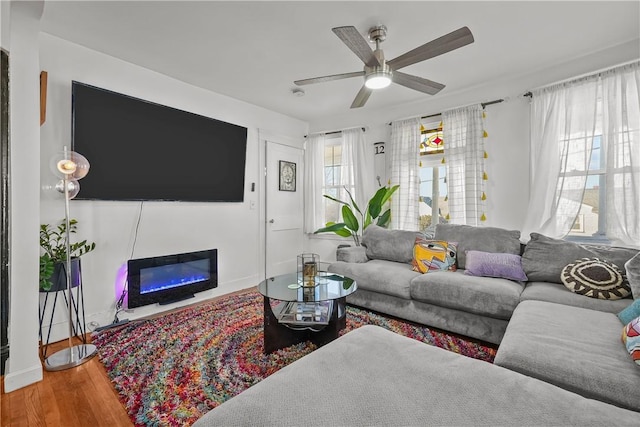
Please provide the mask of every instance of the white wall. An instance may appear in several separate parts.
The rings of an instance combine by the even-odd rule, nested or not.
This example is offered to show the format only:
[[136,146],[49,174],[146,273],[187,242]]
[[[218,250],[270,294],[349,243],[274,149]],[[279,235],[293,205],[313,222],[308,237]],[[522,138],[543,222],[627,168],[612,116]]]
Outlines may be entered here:
[[10,47],[10,34],[11,24],[10,15],[11,3],[6,1],[0,1],[0,47],[8,51]]
[[[37,286],[38,280],[39,168],[30,166],[38,164],[39,142],[39,79],[38,44],[39,22],[44,2],[11,2],[10,13],[5,7],[2,12],[3,46],[10,52],[10,192],[9,196],[10,246],[9,261],[10,273],[9,354],[4,381],[4,390],[9,392],[42,379],[42,369],[38,354],[37,330],[38,326],[38,297]],[[6,38],[5,27],[10,24],[10,36]]]
[[[435,97],[425,96],[423,101],[387,109],[383,111],[370,111],[363,109],[310,122],[309,132],[329,131],[365,125],[368,142],[390,141],[390,121],[399,119],[435,114],[457,107],[500,99],[506,99],[503,103],[486,106],[485,128],[489,135],[486,141],[487,161],[487,220],[484,225],[518,230],[522,228],[527,209],[529,193],[529,99],[521,95],[535,88],[637,59],[640,51],[640,43],[636,40],[579,58],[568,58],[566,62],[547,69],[532,70],[527,75],[513,76],[496,75],[496,79],[478,87],[464,88],[448,92],[448,88]],[[327,235],[318,235],[307,238],[305,250],[318,253],[323,260],[335,260],[335,247],[340,243],[352,243],[347,239],[342,239]],[[346,104],[352,100],[345,98]],[[525,242],[529,236],[523,236]],[[379,174],[377,169],[373,174]]]
[[[114,283],[118,269],[130,258],[139,258],[213,248],[218,248],[219,285],[217,289],[197,294],[197,298],[163,307],[151,306],[138,308],[129,313],[122,313],[119,317],[133,319],[256,285],[261,279],[263,257],[261,248],[259,208],[250,209],[251,200],[259,206],[261,197],[258,128],[295,139],[302,145],[307,123],[195,87],[157,73],[46,34],[40,34],[40,59],[42,69],[48,71],[49,87],[46,123],[41,127],[41,181],[42,185],[40,219],[43,224],[63,219],[65,208],[60,194],[44,188],[57,182],[49,170],[49,159],[53,153],[71,142],[71,84],[73,80],[243,126],[248,128],[245,198],[244,203],[144,202],[134,252],[131,256],[136,224],[141,202],[71,201],[71,216],[80,220],[78,237],[96,242],[96,250],[82,258],[83,282],[87,321],[104,325],[110,323],[114,315],[115,299]],[[53,325],[52,341],[67,335],[65,310],[57,310]],[[256,192],[250,192],[251,183],[256,183]]]

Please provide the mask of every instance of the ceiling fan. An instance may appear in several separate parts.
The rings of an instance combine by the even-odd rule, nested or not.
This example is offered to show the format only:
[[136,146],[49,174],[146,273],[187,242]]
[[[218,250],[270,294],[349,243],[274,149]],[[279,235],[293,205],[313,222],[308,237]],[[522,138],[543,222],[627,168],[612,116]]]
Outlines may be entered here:
[[387,29],[383,24],[369,29],[369,39],[375,42],[376,48],[372,50],[365,38],[352,26],[335,27],[331,30],[365,63],[363,71],[337,74],[294,81],[295,85],[304,85],[364,76],[365,82],[353,101],[351,108],[358,108],[364,106],[373,90],[386,87],[392,82],[433,96],[446,86],[430,80],[400,72],[399,69],[440,55],[472,43],[474,39],[470,30],[466,26],[429,42],[391,60],[385,60],[383,52],[379,44],[386,39]]

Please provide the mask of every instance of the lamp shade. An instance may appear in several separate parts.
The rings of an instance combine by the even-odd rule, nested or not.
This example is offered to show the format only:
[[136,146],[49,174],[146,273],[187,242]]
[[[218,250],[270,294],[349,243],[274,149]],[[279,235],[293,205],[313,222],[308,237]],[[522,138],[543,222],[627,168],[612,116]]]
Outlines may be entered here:
[[58,177],[64,179],[74,179],[76,180],[81,179],[87,175],[89,171],[90,165],[89,161],[82,155],[76,152],[67,150],[65,146],[63,150],[57,153],[51,158],[51,162],[50,164],[52,172]]
[[80,185],[78,181],[74,179],[68,180],[62,179],[56,184],[55,188],[59,193],[64,193],[65,189],[65,185],[67,186],[69,199],[75,198],[78,194],[80,190]]

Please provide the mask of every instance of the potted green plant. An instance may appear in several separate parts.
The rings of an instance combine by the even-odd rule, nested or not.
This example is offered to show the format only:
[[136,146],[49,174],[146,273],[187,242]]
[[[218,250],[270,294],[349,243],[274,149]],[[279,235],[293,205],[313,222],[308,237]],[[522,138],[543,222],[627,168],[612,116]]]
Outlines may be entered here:
[[[399,185],[389,187],[387,186],[380,188],[368,202],[364,212],[360,210],[349,191],[345,188],[350,199],[350,203],[345,202],[328,195],[322,195],[326,198],[342,204],[341,213],[342,211],[343,222],[338,223],[334,222],[327,222],[326,226],[315,231],[314,234],[332,232],[343,237],[352,237],[356,246],[360,246],[362,232],[375,220],[377,225],[386,228],[390,222],[391,216],[391,212],[389,208],[383,212],[383,208],[392,195],[399,187]],[[362,223],[362,228],[360,222],[356,213],[358,214]]]
[[[62,220],[58,225],[44,224],[40,224],[40,245],[42,252],[40,259],[39,290],[45,292],[50,292],[62,290],[67,288],[66,279],[66,268],[67,250],[66,246],[67,226],[66,221]],[[94,250],[96,246],[94,242],[88,243],[87,240],[74,243],[70,243],[71,267],[72,286],[77,286],[80,282],[80,278],[79,257]],[[77,232],[77,220],[72,218],[69,222],[69,233],[74,234]]]

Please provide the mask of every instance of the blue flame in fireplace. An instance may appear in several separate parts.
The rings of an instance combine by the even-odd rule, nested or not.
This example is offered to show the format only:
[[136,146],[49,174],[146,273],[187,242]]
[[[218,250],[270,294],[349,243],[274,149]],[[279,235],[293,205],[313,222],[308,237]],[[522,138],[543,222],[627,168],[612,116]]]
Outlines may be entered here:
[[152,292],[175,288],[209,280],[210,279],[209,266],[209,260],[206,259],[192,261],[140,269],[140,294],[144,294]]

